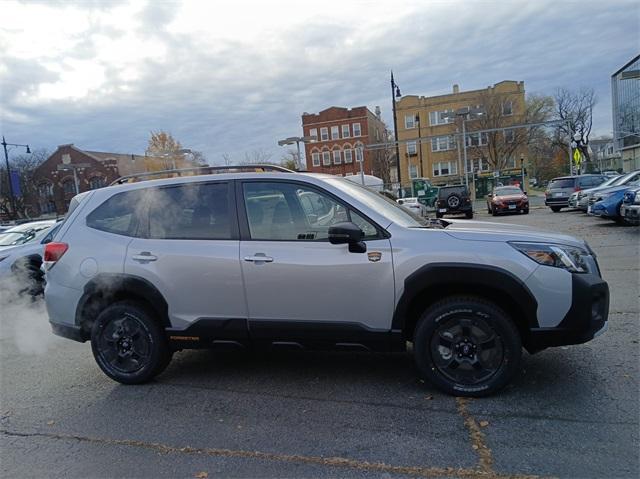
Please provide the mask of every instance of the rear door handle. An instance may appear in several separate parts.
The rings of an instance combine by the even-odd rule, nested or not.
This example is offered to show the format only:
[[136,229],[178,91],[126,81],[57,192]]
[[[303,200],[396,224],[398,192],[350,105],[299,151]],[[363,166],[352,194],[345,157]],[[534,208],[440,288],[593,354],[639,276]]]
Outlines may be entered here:
[[157,256],[153,255],[149,252],[144,251],[139,254],[134,255],[133,254],[132,259],[139,262],[146,262],[155,261],[158,259]]
[[261,253],[257,253],[253,256],[246,256],[245,255],[244,260],[248,262],[263,262],[268,263],[273,262],[273,258],[265,255]]

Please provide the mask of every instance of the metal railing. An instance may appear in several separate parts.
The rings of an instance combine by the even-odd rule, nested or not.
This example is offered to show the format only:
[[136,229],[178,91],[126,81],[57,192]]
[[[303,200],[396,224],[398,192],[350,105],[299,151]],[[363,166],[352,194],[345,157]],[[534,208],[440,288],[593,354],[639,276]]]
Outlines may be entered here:
[[205,166],[177,169],[172,169],[149,172],[137,173],[120,177],[111,183],[109,186],[149,179],[158,176],[165,178],[172,178],[184,176],[193,176],[224,173],[254,172],[274,172],[297,173],[294,171],[278,165],[266,164],[252,164],[250,165]]

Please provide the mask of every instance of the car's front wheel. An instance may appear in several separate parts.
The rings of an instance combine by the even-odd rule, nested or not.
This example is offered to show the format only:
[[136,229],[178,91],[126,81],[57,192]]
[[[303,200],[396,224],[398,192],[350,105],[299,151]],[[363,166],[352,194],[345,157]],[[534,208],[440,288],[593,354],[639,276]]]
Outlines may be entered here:
[[414,335],[414,357],[419,370],[425,378],[446,393],[458,396],[478,397],[490,395],[504,387],[518,370],[522,352],[521,338],[516,327],[507,314],[495,304],[480,298],[455,296],[440,301],[427,309],[420,319]]
[[115,303],[107,307],[99,314],[92,327],[91,336],[91,344],[94,357],[98,365],[107,376],[123,384],[139,384],[147,381],[163,371],[169,363],[172,355],[162,328],[154,318],[153,314],[145,304],[136,301],[124,300]]

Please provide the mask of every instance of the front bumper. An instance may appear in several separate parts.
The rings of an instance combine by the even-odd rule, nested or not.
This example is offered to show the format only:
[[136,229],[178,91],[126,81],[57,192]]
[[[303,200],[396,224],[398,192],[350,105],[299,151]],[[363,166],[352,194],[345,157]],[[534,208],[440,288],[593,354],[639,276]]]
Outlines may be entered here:
[[609,308],[609,291],[608,284],[602,278],[595,274],[572,274],[572,302],[569,310],[558,326],[547,328],[532,328],[526,342],[527,349],[531,352],[539,351],[548,347],[577,344],[581,344],[589,341],[606,330]]
[[640,225],[640,205],[630,204],[625,204],[623,203],[621,207],[621,215],[628,223],[636,225]]
[[[501,213],[510,212],[518,212],[529,209],[529,202],[522,202],[520,203],[515,203],[507,204],[503,203],[498,205],[499,204],[492,203],[496,211]],[[511,204],[514,207],[510,207]]]

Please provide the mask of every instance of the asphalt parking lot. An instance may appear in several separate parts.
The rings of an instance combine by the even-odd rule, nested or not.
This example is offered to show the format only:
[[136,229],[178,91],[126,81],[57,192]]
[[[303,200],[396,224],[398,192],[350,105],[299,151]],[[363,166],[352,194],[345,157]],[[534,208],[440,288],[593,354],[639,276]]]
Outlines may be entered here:
[[26,314],[0,310],[1,394],[0,474],[5,477],[505,477],[543,476],[576,477],[639,477],[639,354],[640,228],[622,227],[575,212],[554,213],[543,207],[533,207],[530,214],[493,218],[480,208],[476,219],[530,225],[586,238],[595,251],[612,293],[608,333],[585,345],[551,349],[532,356],[524,354],[522,368],[515,381],[496,397],[472,400],[454,399],[419,381],[409,355],[335,353],[215,354],[205,351],[178,352],[168,370],[148,385],[126,387],[110,381],[95,365],[89,346],[51,336],[40,305],[32,305]]

